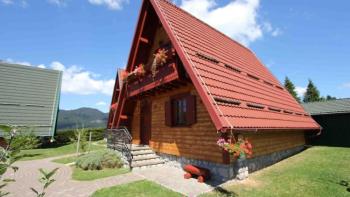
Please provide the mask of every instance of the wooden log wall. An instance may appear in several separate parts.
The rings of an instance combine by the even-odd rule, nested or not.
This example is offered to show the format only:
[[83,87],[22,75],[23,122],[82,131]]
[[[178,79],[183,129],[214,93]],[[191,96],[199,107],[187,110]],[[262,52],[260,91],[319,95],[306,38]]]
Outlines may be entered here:
[[[152,133],[151,135],[150,146],[154,151],[188,158],[211,161],[218,163],[223,163],[223,156],[222,151],[216,144],[219,134],[217,134],[215,127],[197,92],[192,85],[191,85],[169,92],[149,97],[152,101]],[[284,150],[305,144],[304,131],[260,131],[262,132],[250,133],[242,133],[249,138],[253,145],[254,157],[263,155],[278,151]],[[197,122],[191,126],[187,127],[169,127],[165,125],[165,102],[168,101],[171,96],[189,92],[196,96],[197,118]],[[131,130],[134,144],[140,144],[140,102],[138,101],[136,105],[134,114],[131,126]]]

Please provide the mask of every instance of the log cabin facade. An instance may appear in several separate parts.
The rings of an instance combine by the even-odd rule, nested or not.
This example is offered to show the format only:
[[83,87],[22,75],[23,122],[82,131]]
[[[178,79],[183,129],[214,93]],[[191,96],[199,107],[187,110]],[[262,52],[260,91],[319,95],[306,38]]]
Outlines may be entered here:
[[254,155],[249,166],[249,170],[255,170],[271,164],[300,150],[305,143],[304,132],[319,130],[319,126],[304,110],[297,102],[250,50],[191,15],[165,0],[144,0],[141,9],[126,69],[118,71],[112,101],[108,124],[108,130],[126,126],[132,137],[132,144],[148,145],[152,150],[171,161],[182,164],[191,163],[206,167],[214,173],[221,173],[220,178],[227,179],[232,178],[235,174],[231,168],[233,161],[229,154],[217,145],[218,138],[241,134],[249,138],[253,146]]

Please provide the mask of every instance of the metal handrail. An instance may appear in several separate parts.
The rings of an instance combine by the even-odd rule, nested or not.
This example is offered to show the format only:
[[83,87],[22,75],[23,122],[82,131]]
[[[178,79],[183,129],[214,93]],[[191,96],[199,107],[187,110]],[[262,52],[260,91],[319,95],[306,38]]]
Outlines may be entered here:
[[[120,128],[112,129],[107,129],[107,140],[108,138],[108,137],[112,137],[112,141],[113,145],[111,146],[109,143],[108,146],[110,147],[119,151],[127,158],[129,165],[130,168],[132,168],[131,161],[132,163],[133,155],[131,154],[132,138],[132,137],[130,133],[126,127],[118,127]],[[117,144],[116,142],[115,144],[115,140],[118,140]]]

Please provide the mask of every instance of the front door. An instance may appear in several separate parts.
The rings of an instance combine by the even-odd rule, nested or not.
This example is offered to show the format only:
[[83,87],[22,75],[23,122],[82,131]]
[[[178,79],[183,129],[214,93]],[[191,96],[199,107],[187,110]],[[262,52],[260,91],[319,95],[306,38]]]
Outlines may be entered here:
[[150,100],[145,99],[141,101],[140,110],[140,136],[141,144],[148,145],[151,138],[151,123],[152,115],[151,117],[152,108],[152,104]]

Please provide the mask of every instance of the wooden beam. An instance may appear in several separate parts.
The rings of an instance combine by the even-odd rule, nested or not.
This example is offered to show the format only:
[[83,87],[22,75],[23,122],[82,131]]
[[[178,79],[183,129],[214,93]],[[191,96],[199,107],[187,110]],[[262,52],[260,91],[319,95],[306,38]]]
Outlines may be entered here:
[[131,65],[131,69],[127,71],[132,71],[134,68],[135,61],[139,51],[139,45],[141,38],[142,33],[144,28],[145,23],[148,13],[148,3],[145,9],[144,15],[143,15],[140,27],[139,31],[140,30],[138,35],[136,35],[138,38],[136,44],[135,51],[133,52],[135,52],[132,58]]
[[147,38],[141,37],[140,36],[140,41],[146,44],[149,44],[149,40]]

